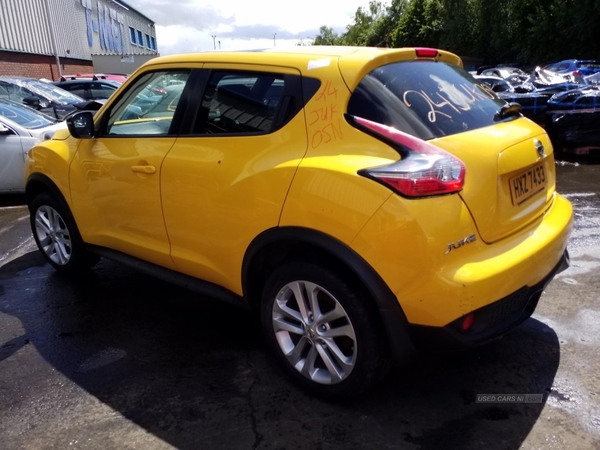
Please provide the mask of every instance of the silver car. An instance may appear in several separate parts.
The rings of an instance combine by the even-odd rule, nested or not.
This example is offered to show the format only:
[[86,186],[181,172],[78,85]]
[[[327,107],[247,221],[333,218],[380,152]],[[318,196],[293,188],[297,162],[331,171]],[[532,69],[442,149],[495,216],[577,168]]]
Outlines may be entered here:
[[8,193],[24,191],[24,165],[26,153],[35,144],[51,137],[57,129],[66,128],[66,122],[58,122],[50,117],[11,101],[0,99],[0,193]]

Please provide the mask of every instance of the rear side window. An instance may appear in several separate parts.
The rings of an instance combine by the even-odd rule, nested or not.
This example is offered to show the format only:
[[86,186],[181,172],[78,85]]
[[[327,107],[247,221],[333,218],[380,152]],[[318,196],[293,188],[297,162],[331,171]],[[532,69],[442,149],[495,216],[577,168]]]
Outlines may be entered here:
[[193,130],[193,134],[244,134],[267,133],[273,129],[275,115],[281,100],[284,89],[284,76],[280,74],[215,71],[211,75],[203,97],[200,110]]
[[363,78],[352,95],[348,107],[349,114],[393,127],[422,139],[430,139],[473,130],[495,124],[494,117],[504,103],[485,83],[479,82],[462,69],[456,66],[444,63],[429,61],[412,61],[395,63],[379,67]]

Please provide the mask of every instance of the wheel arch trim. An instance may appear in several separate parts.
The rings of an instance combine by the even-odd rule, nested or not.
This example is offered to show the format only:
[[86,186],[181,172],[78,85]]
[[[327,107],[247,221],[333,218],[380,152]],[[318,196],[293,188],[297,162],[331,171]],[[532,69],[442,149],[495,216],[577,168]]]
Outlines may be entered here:
[[35,184],[41,184],[45,186],[57,200],[62,202],[71,210],[69,203],[66,198],[64,194],[56,184],[53,180],[46,175],[41,173],[33,173],[28,177],[25,188],[26,199],[29,208],[35,196],[33,195],[31,186]]
[[[408,321],[395,295],[375,270],[358,254],[346,244],[331,236],[316,230],[292,226],[273,228],[265,231],[257,236],[250,244],[244,256],[242,267],[242,286],[245,297],[250,294],[254,262],[263,249],[271,245],[279,243],[292,243],[311,245],[327,253],[342,263],[361,283],[375,302],[395,359],[402,362],[412,357],[415,351],[407,331]],[[253,299],[247,298],[248,303]]]

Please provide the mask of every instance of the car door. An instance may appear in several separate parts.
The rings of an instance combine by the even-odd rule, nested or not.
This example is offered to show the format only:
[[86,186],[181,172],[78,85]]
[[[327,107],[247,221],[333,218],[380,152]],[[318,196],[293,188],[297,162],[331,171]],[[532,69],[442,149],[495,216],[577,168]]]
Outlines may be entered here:
[[[4,192],[20,190],[24,190],[24,168],[25,152],[33,143],[35,139],[31,137],[27,131],[21,128],[0,120],[0,191]],[[24,133],[24,136],[19,135]]]
[[[175,142],[180,121],[179,108],[186,106],[181,102],[191,70],[164,69],[141,74],[96,120],[96,139],[81,139],[75,159],[71,167],[71,193],[75,218],[80,225],[83,239],[89,243],[110,248],[165,267],[174,268],[170,256],[170,247],[163,218],[160,194],[160,177],[163,160]],[[181,79],[185,82],[168,92],[162,86],[168,86],[172,78]]]
[[241,266],[244,253],[252,240],[263,231],[277,226],[285,198],[297,167],[308,148],[304,115],[298,112],[302,109],[301,78],[297,70],[283,68],[205,64],[202,77],[207,80],[202,90],[195,90],[190,100],[189,134],[180,136],[164,161],[162,173],[162,196],[165,221],[171,244],[171,255],[179,271],[218,284],[241,294]]

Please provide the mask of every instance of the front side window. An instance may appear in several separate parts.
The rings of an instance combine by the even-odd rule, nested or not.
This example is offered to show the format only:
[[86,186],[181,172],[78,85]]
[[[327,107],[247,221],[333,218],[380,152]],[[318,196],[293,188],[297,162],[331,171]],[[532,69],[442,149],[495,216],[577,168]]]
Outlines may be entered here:
[[505,103],[484,83],[476,80],[464,70],[456,66],[440,62],[426,61],[411,61],[390,64],[377,68],[363,78],[352,95],[348,107],[349,114],[390,126],[423,139],[430,139],[468,131],[495,124],[495,115]]
[[107,123],[106,134],[111,135],[168,135],[171,123],[182,93],[190,74],[189,70],[181,70],[177,71],[168,71],[150,72],[143,75],[127,90],[110,110]]
[[284,84],[284,75],[248,72],[236,72],[214,71],[211,76],[203,98],[200,111],[194,129],[194,134],[205,134],[209,133],[230,134],[266,133],[272,131],[275,114],[283,92]]

